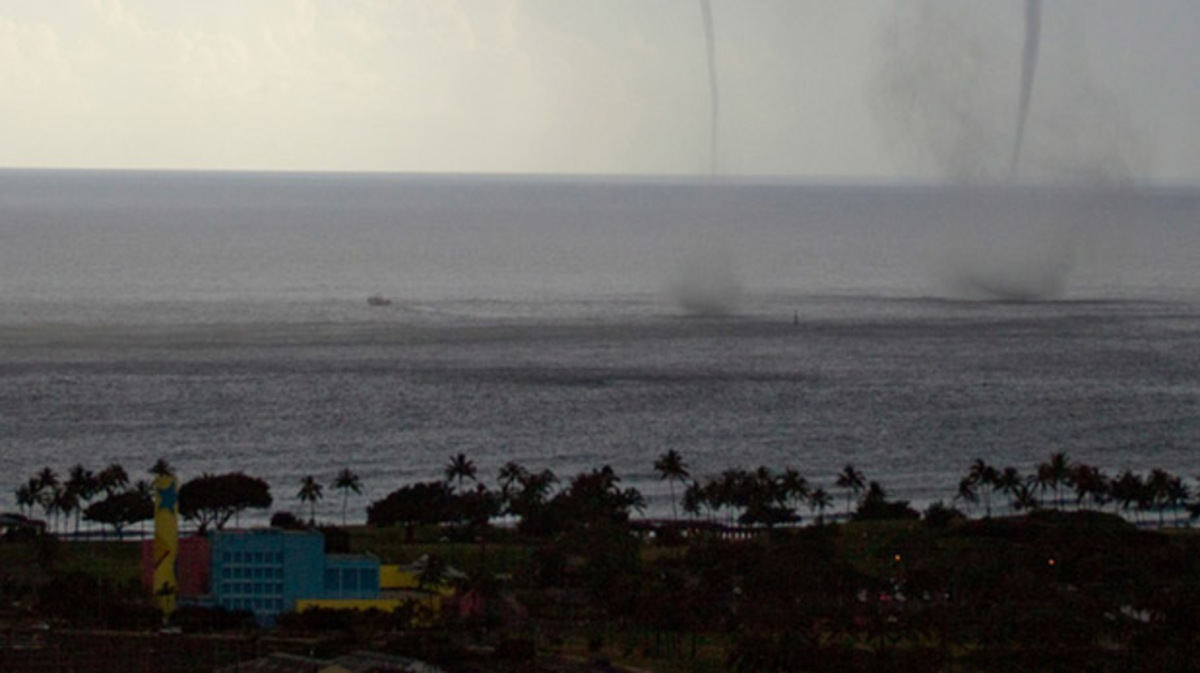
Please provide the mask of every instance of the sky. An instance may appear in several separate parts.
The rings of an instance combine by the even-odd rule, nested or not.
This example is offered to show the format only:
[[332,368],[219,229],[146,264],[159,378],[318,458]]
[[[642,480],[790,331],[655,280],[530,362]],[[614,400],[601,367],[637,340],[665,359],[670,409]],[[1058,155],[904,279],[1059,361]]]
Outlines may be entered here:
[[[709,88],[703,24],[698,0],[209,0],[201,3],[154,0],[0,1],[0,167],[703,175],[709,170]],[[996,175],[1004,170],[1014,134],[1025,20],[1023,0],[712,0],[720,94],[717,170],[720,175],[879,180]],[[1044,0],[1040,52],[1023,169],[1031,176],[1102,175],[1165,183],[1200,184],[1200,5],[1193,0]]]

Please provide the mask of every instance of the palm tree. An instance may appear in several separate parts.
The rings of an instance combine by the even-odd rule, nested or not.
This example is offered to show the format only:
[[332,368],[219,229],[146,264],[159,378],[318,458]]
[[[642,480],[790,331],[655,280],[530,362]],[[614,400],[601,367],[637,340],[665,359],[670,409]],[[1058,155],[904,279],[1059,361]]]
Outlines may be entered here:
[[858,470],[851,464],[847,464],[837,478],[836,487],[847,489],[847,515],[849,517],[853,495],[854,499],[866,486],[865,478],[862,472]]
[[677,451],[671,449],[658,457],[653,466],[655,470],[659,475],[659,479],[668,481],[672,507],[673,519],[678,520],[674,487],[676,481],[684,481],[690,476],[682,458]]
[[80,500],[77,494],[70,487],[62,486],[55,490],[56,508],[64,517],[62,529],[65,534],[70,524],[70,519],[73,512],[76,516],[76,533],[78,533],[78,518],[80,507]]
[[448,576],[450,567],[444,559],[436,555],[426,555],[417,561],[422,565],[417,577],[418,585],[421,589],[429,591],[436,591],[444,584]]
[[520,491],[513,490],[511,482],[509,485],[511,493],[508,497],[508,513],[526,520],[535,515],[547,502],[553,486],[559,480],[551,469],[545,469],[540,472],[527,472],[522,469],[516,478],[520,486]]
[[503,493],[509,493],[515,490],[514,487],[522,482],[529,474],[525,467],[514,461],[508,461],[500,468],[497,478]]
[[52,468],[46,466],[33,478],[37,486],[34,490],[37,500],[47,517],[51,519],[52,529],[56,520],[52,517],[58,513],[59,483],[57,475]]
[[74,509],[75,515],[75,533],[79,532],[81,510],[87,508],[80,502],[89,503],[98,492],[100,483],[93,471],[87,469],[81,464],[77,464],[70,469],[68,479],[65,484],[65,488],[72,493],[76,505]]
[[1146,487],[1149,492],[1149,500],[1158,511],[1159,527],[1164,527],[1164,513],[1169,503],[1171,487],[1172,476],[1164,470],[1156,468],[1151,471],[1146,481]]
[[1119,503],[1122,509],[1127,512],[1133,504],[1139,505],[1139,512],[1141,503],[1145,500],[1144,494],[1146,487],[1141,477],[1130,470],[1125,468],[1112,482],[1112,496],[1115,502]]
[[969,508],[973,509],[974,505],[978,503],[979,498],[977,488],[977,481],[969,475],[960,480],[955,498],[966,503]]
[[782,491],[784,496],[789,502],[793,510],[798,511],[800,505],[807,500],[810,494],[810,489],[807,480],[796,470],[792,468],[786,468],[780,479],[779,485]]
[[500,469],[497,477],[500,488],[500,498],[506,514],[512,514],[512,505],[518,494],[517,486],[525,483],[529,476],[528,471],[515,461],[507,461]]
[[113,463],[103,469],[96,477],[97,483],[99,490],[103,490],[108,497],[125,489],[129,482],[128,475],[121,465]]
[[459,453],[451,458],[444,471],[446,482],[457,481],[458,490],[461,492],[464,479],[469,479],[476,482],[476,468],[473,462],[463,453]]
[[174,474],[174,470],[164,458],[160,457],[156,461],[148,470],[151,474],[157,477],[159,476],[170,475]]
[[[148,481],[144,479],[139,479],[134,485],[132,491],[137,494],[146,501],[154,503],[154,492],[152,484]],[[149,519],[143,519],[138,522],[140,527],[141,534],[144,536],[145,532],[145,527],[146,521],[153,518]]]
[[728,508],[727,517],[727,524],[732,526],[735,520],[740,519],[742,511],[748,503],[748,484],[751,477],[747,471],[740,469],[728,469],[723,472],[714,490],[714,496],[719,507]]
[[981,459],[977,459],[973,462],[966,478],[974,488],[988,487],[983,493],[986,518],[991,518],[991,505],[990,501],[992,493],[1000,489],[1000,481],[1001,473]]
[[1026,483],[1022,483],[1016,489],[1013,496],[1012,506],[1015,511],[1028,511],[1036,509],[1039,504],[1038,500],[1032,493],[1029,487]]
[[1190,490],[1181,477],[1175,476],[1169,482],[1166,495],[1169,507],[1174,511],[1175,519],[1175,525],[1178,527],[1180,523],[1180,510],[1184,509],[1190,496]]
[[1055,509],[1061,508],[1062,503],[1061,494],[1062,486],[1071,484],[1072,465],[1063,452],[1055,452],[1051,456],[1049,461],[1038,466],[1036,480],[1043,490],[1049,487],[1055,491]]
[[823,518],[824,510],[832,504],[832,497],[822,488],[819,487],[810,493],[809,498],[809,508],[818,513],[817,524],[823,524]]
[[15,494],[16,502],[21,513],[28,516],[32,515],[33,507],[37,502],[36,485],[34,480],[30,480],[24,484],[17,487]]
[[703,502],[703,491],[699,482],[693,481],[685,488],[682,498],[682,508],[684,512],[690,516],[693,520],[699,516]]
[[1111,490],[1110,480],[1102,471],[1095,467],[1090,465],[1079,463],[1073,467],[1071,479],[1076,493],[1077,506],[1081,505],[1085,498],[1090,499],[1092,503],[1097,509],[1101,509],[1109,497]]
[[342,491],[343,495],[343,510],[342,514],[343,526],[346,526],[346,512],[349,493],[362,494],[362,489],[360,477],[347,467],[342,469],[336,476],[332,486],[333,489]]
[[308,502],[310,506],[310,525],[315,523],[315,503],[323,497],[322,486],[310,475],[302,479],[300,488],[297,495],[301,502]]
[[69,514],[73,502],[71,498],[66,496],[68,490],[60,485],[56,485],[50,490],[43,493],[43,507],[46,511],[48,517],[51,518],[53,529],[61,532],[59,525],[59,514]]
[[995,487],[1008,498],[1009,511],[1016,510],[1016,502],[1021,491],[1025,486],[1025,481],[1016,468],[1010,466],[1003,469],[996,477]]

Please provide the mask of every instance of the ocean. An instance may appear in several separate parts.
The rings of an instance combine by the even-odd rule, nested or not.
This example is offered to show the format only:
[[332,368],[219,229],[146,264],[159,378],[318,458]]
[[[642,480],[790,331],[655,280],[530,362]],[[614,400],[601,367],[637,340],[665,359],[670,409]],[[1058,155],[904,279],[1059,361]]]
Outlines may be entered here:
[[[350,518],[362,521],[366,504],[409,482],[440,477],[452,454],[465,452],[489,486],[507,460],[564,477],[607,464],[648,499],[648,517],[670,514],[668,490],[651,469],[656,455],[675,448],[696,478],[734,467],[792,467],[836,495],[834,476],[848,462],[916,506],[949,499],[974,458],[1028,472],[1055,451],[1109,470],[1163,468],[1197,482],[1200,456],[1200,189],[1103,186],[882,185],[747,180],[0,170],[0,491],[14,510],[13,490],[42,467],[123,465],[137,479],[161,456],[184,478],[237,469],[269,481],[278,509],[305,512],[295,495],[306,474],[326,484],[345,466],[361,474],[366,493],[350,498]],[[317,517],[340,521],[341,496],[328,488]],[[374,294],[392,303],[367,305]]]

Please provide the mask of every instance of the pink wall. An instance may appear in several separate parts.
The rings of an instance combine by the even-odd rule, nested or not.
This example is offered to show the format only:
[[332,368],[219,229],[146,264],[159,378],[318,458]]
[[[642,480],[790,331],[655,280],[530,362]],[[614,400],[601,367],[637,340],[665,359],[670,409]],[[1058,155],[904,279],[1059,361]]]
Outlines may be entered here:
[[[210,548],[208,539],[203,537],[189,537],[179,539],[179,552],[177,563],[179,590],[177,597],[196,597],[209,593],[210,565]],[[151,590],[154,564],[153,553],[153,540],[145,540],[142,544],[142,584],[147,591]]]

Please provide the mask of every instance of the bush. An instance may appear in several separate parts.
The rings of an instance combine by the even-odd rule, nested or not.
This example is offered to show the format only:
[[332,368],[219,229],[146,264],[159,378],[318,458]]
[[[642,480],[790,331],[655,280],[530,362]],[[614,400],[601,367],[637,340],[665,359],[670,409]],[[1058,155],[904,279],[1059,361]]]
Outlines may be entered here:
[[273,514],[270,520],[270,527],[279,528],[287,530],[296,530],[305,528],[305,524],[296,517],[293,513],[286,511],[278,511]]
[[948,507],[941,501],[937,501],[929,506],[924,513],[923,518],[925,524],[933,528],[943,529],[950,525],[952,522],[965,520],[965,515],[957,509],[952,507]]

